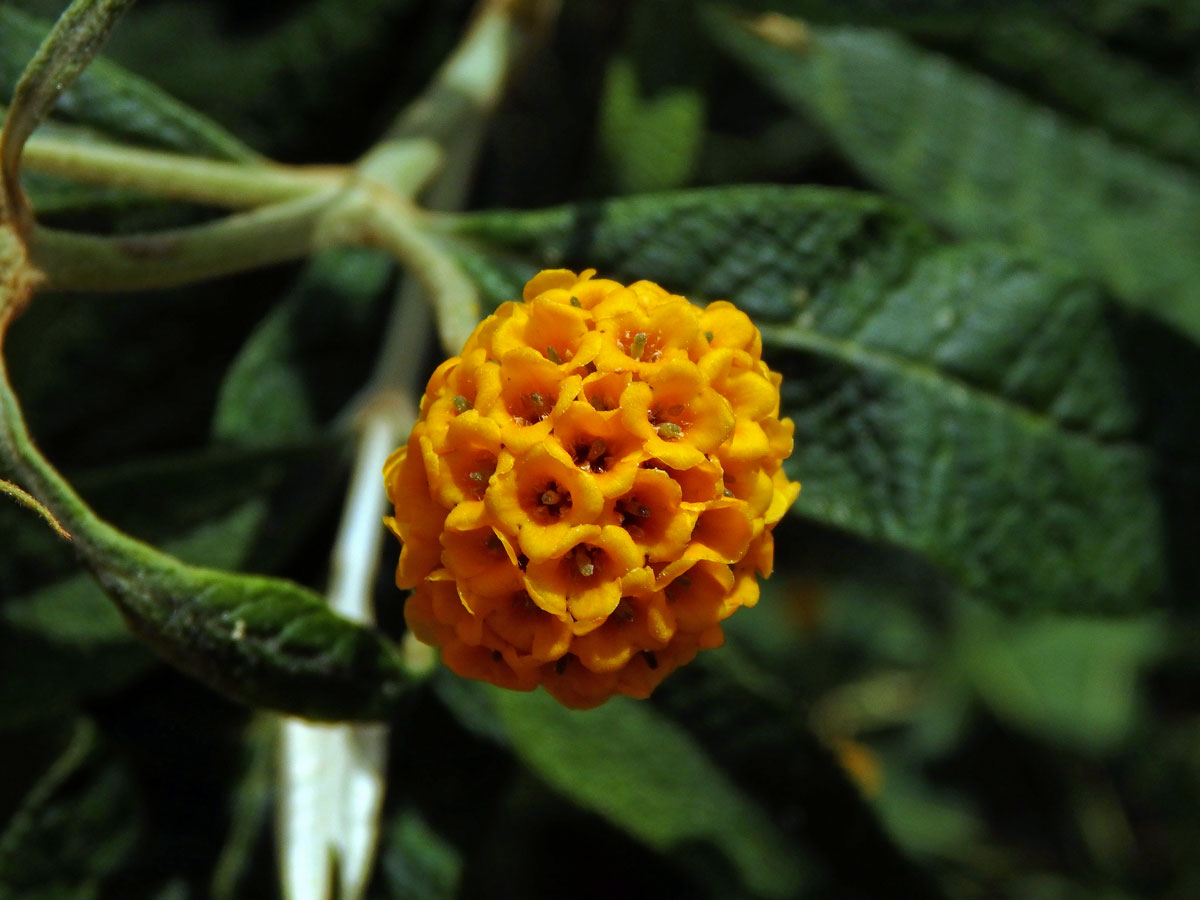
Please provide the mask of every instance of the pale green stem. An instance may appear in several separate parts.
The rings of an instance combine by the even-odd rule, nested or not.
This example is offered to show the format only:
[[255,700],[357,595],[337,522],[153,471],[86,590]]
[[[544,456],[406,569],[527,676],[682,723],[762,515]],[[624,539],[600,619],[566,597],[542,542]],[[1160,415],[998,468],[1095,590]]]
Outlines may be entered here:
[[47,275],[47,287],[60,290],[101,291],[138,290],[180,285],[306,257],[317,243],[323,217],[337,203],[342,190],[333,189],[236,215],[209,224],[140,235],[101,237],[35,226],[29,240],[33,262]]
[[392,205],[388,206],[371,206],[367,240],[404,262],[409,271],[427,291],[434,308],[443,347],[450,356],[459,351],[479,321],[480,309],[478,290],[445,249],[420,223],[415,210]]
[[236,163],[192,157],[165,152],[34,135],[26,144],[21,163],[24,169],[80,181],[142,191],[155,196],[226,208],[250,208],[293,199],[345,185],[350,176],[350,170],[334,167],[295,168],[271,164]]
[[0,210],[22,235],[28,232],[32,217],[18,178],[21,154],[27,140],[61,95],[84,70],[101,47],[120,15],[132,5],[133,0],[73,0],[43,42],[23,73],[16,87],[0,133]]

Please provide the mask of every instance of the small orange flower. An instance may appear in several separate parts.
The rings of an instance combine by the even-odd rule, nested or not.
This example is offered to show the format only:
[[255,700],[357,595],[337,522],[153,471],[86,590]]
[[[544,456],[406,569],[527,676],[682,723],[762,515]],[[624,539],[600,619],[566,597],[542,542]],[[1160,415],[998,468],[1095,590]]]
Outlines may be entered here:
[[761,336],[747,315],[723,300],[702,309],[648,281],[628,285],[564,270],[546,270],[526,284],[522,302],[505,303],[476,329],[460,356],[441,364],[431,378],[412,437],[389,458],[383,474],[396,513],[386,523],[403,543],[396,579],[399,587],[413,589],[404,613],[416,637],[441,648],[444,664],[461,675],[522,691],[541,685],[568,707],[589,708],[617,694],[646,698],[669,672],[723,641],[721,620],[758,600],[758,578],[770,575],[773,562],[772,530],[800,491],[781,469],[792,448],[792,422],[779,418],[779,377],[761,360]]

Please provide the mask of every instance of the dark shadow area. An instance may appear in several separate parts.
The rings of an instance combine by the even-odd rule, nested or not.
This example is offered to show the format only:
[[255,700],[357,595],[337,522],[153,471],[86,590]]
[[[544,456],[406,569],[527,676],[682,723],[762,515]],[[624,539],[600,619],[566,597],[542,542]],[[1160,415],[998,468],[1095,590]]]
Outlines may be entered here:
[[1126,388],[1139,414],[1141,436],[1155,456],[1154,470],[1162,511],[1162,523],[1169,574],[1169,603],[1179,611],[1193,614],[1200,610],[1200,559],[1196,544],[1200,536],[1200,346],[1152,317],[1115,307],[1109,313],[1112,334],[1125,368]]

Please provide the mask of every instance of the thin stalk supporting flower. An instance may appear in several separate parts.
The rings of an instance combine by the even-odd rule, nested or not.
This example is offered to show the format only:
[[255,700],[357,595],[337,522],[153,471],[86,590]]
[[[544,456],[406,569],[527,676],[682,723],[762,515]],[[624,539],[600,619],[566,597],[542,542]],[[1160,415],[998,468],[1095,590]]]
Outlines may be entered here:
[[565,270],[546,270],[527,283],[522,302],[506,303],[477,327],[460,353],[433,373],[411,438],[387,462],[384,479],[396,514],[386,522],[403,544],[397,571],[397,586],[412,589],[405,618],[418,639],[441,648],[443,662],[460,675],[526,691],[540,684],[568,707],[591,708],[617,693],[646,698],[669,672],[723,641],[722,620],[759,599],[758,576],[769,576],[773,563],[772,530],[800,491],[781,468],[792,449],[793,423],[779,417],[779,378],[761,359],[761,335],[745,313],[720,300],[702,309],[648,281],[628,285]]

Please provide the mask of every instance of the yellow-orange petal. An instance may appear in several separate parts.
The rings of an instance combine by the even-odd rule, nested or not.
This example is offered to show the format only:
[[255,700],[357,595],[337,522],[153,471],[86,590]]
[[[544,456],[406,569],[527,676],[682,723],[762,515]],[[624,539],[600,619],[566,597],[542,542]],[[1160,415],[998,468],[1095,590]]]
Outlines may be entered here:
[[642,555],[628,534],[619,527],[607,525],[596,530],[555,557],[530,559],[526,571],[526,583],[532,597],[539,606],[554,614],[566,612],[577,624],[576,634],[596,627],[616,608],[621,596],[621,578],[642,564]]
[[420,436],[414,435],[406,447],[401,448],[390,457],[385,467],[385,482],[389,499],[394,504],[395,514],[389,521],[389,526],[403,542],[396,578],[398,587],[405,588],[413,587],[438,564],[440,549],[436,541],[446,514],[445,509],[437,504],[430,495],[422,458],[418,448]]
[[459,587],[460,597],[469,610],[476,611],[480,599],[511,595],[514,591],[523,590],[523,580],[519,569],[510,555],[512,551],[505,536],[487,524],[461,531],[448,526],[441,536],[442,550],[441,559],[443,566],[452,576]]
[[522,347],[506,352],[500,363],[500,396],[486,413],[500,423],[505,447],[516,454],[546,440],[550,433],[555,415],[560,413],[579,394],[582,378],[577,375],[564,376],[559,367],[531,347]]
[[780,521],[797,498],[801,490],[801,485],[797,482],[790,482],[781,467],[774,473],[773,484],[775,489],[770,506],[764,514],[764,521],[767,526],[773,526]]
[[611,522],[625,530],[649,562],[669,561],[682,555],[688,543],[697,518],[695,506],[681,504],[682,492],[679,484],[663,470],[639,468],[628,492],[609,501],[605,511]]
[[541,685],[564,706],[575,709],[589,709],[598,706],[614,695],[619,676],[618,672],[599,673],[593,672],[584,667],[573,654],[568,654],[555,662],[546,664],[541,670]]
[[730,567],[718,562],[702,560],[674,579],[664,590],[667,602],[674,615],[679,631],[690,634],[699,634],[719,622],[725,617],[724,604],[734,585],[735,579]]
[[537,687],[539,681],[538,670],[531,668],[515,667],[506,660],[502,651],[482,645],[468,645],[454,640],[445,644],[442,649],[442,661],[453,671],[460,676],[489,682],[508,689],[524,691],[530,691]]
[[567,534],[578,535],[577,526],[594,525],[603,505],[603,498],[597,485],[580,470],[561,447],[551,441],[534,447],[519,456],[504,453],[493,487],[489,489],[485,502],[491,515],[509,534],[515,535],[522,552],[531,558],[551,555]]
[[712,350],[696,363],[712,387],[729,401],[737,417],[758,420],[772,414],[778,401],[779,391],[764,371],[765,366],[745,351],[728,348]]
[[432,374],[408,445],[390,459],[384,475],[394,512],[384,522],[403,541],[397,583],[415,586],[405,613],[415,636],[441,647],[446,666],[463,675],[526,691],[538,683],[568,706],[589,708],[618,693],[646,697],[668,672],[723,641],[723,617],[758,600],[758,575],[768,575],[774,562],[772,530],[800,489],[781,468],[793,442],[793,423],[780,419],[779,378],[761,359],[761,338],[749,319],[729,303],[716,302],[701,310],[652,282],[619,283],[594,277],[595,271],[550,270],[529,281],[521,302],[503,304],[474,331],[459,357],[445,362]]
[[502,443],[500,426],[493,420],[480,415],[476,410],[469,410],[448,423],[443,435],[423,433],[420,438],[420,444],[430,484],[436,500],[446,508],[465,501],[482,499],[496,467]]
[[612,293],[593,309],[597,332],[604,337],[595,358],[597,369],[601,371],[629,371],[645,377],[670,360],[689,360],[689,350],[699,337],[699,310],[681,298],[671,300],[664,297],[652,308],[638,292],[631,288]]
[[730,499],[712,504],[700,512],[684,555],[691,558],[712,560],[725,563],[739,562],[745,555],[752,540],[762,528],[762,519],[753,519],[747,515],[744,502]]
[[724,495],[744,502],[746,515],[751,518],[762,518],[774,500],[776,493],[776,485],[771,475],[766,472],[761,460],[737,460],[720,457]]
[[486,627],[503,643],[497,645],[513,667],[537,666],[561,658],[572,645],[572,632],[569,622],[540,608],[523,588],[519,588],[490,607],[485,616]]
[[623,427],[620,421],[593,408],[589,403],[577,401],[568,405],[555,422],[553,446],[560,447],[585,479],[594,486],[604,498],[613,498],[626,493],[632,486],[640,464],[646,457],[641,439]]
[[567,269],[548,269],[540,272],[528,281],[523,289],[522,296],[525,301],[530,301],[546,291],[557,289],[567,290],[577,283],[581,278],[574,272]]
[[591,313],[543,294],[529,302],[523,315],[512,317],[495,331],[492,343],[493,354],[502,359],[510,351],[525,347],[531,347],[566,373],[592,362],[602,345],[602,337],[592,329]]
[[707,335],[711,333],[710,346],[715,349],[728,348],[747,351],[755,360],[761,357],[762,342],[761,334],[746,314],[727,301],[719,300],[711,303],[701,312],[700,327]]
[[685,359],[665,363],[647,382],[634,382],[621,394],[621,418],[630,431],[642,437],[647,453],[676,468],[685,469],[703,462],[706,453],[715,449],[733,432],[735,421],[729,402],[710,387],[698,367]]

